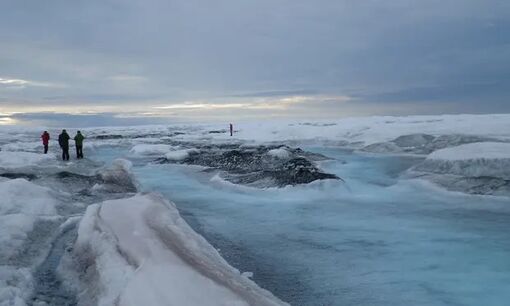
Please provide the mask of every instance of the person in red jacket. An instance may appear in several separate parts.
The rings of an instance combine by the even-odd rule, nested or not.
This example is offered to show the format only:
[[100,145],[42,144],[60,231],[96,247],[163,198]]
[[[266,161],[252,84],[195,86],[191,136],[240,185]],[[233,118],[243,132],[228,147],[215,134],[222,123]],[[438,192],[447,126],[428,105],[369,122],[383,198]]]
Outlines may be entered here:
[[48,150],[48,147],[50,138],[50,134],[46,131],[45,130],[41,137],[43,143],[44,149],[44,154],[47,154]]

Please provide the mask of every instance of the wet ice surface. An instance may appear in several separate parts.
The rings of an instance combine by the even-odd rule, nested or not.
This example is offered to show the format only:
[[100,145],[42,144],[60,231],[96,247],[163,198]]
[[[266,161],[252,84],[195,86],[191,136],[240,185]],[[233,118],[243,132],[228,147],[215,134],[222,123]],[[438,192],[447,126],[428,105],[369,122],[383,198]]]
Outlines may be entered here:
[[68,306],[77,305],[76,293],[64,285],[63,281],[57,271],[63,255],[71,248],[76,238],[76,227],[72,226],[58,234],[52,243],[50,251],[45,259],[36,269],[34,275],[35,282],[34,291],[31,302],[35,305],[51,305]]
[[[134,172],[145,190],[157,190],[176,203],[184,218],[213,244],[231,264],[243,271],[253,272],[255,281],[285,301],[298,305],[501,305],[510,299],[510,235],[507,230],[510,219],[510,202],[508,198],[478,197],[447,192],[418,181],[398,180],[398,175],[421,160],[420,158],[388,157],[354,154],[336,149],[315,148],[311,150],[336,160],[322,163],[321,168],[344,178],[347,182],[346,186],[337,181],[324,181],[303,186],[261,190],[237,186],[209,178],[214,174],[203,173],[200,169],[177,165],[148,165],[143,161],[135,162]],[[98,157],[106,161],[127,153],[116,149],[102,149],[97,152]]]

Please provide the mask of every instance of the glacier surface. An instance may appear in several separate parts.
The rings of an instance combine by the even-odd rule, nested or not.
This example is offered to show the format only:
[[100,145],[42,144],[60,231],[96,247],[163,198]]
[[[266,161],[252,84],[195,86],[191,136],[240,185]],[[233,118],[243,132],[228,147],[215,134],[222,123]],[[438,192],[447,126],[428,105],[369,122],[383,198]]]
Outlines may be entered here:
[[[510,199],[509,166],[510,115],[447,115],[443,116],[373,117],[309,122],[295,121],[236,123],[234,137],[230,137],[224,124],[208,124],[102,128],[82,129],[86,136],[84,161],[60,162],[58,145],[51,141],[49,154],[43,156],[39,128],[0,127],[0,305],[138,305],[142,304],[279,305],[288,302],[297,305],[452,305],[499,305],[510,298],[508,257],[510,241],[507,233]],[[325,179],[316,173],[327,174],[344,180]],[[301,180],[312,172],[311,179]],[[59,131],[48,129],[54,136]]]

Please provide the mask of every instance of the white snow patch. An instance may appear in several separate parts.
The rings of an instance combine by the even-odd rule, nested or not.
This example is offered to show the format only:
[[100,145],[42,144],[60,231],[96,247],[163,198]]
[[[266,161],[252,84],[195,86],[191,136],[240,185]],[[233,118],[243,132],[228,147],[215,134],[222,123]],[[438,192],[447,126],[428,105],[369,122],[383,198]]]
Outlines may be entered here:
[[102,202],[102,204],[89,206],[79,226],[77,241],[73,253],[81,263],[88,262],[88,270],[95,269],[95,273],[89,273],[89,278],[84,280],[85,290],[81,301],[96,300],[99,305],[166,305],[286,305],[269,292],[259,287],[228,264],[204,238],[193,231],[181,217],[173,204],[154,194],[133,196],[132,198]]
[[26,167],[44,164],[50,161],[56,161],[54,154],[42,154],[27,152],[18,152],[4,151],[0,151],[0,167],[5,169]]
[[178,150],[169,152],[165,154],[165,158],[168,160],[175,161],[180,161],[186,159],[188,156],[189,158],[190,153],[197,153],[200,151],[196,149],[185,149],[183,150]]
[[268,151],[267,154],[276,158],[283,159],[289,158],[290,154],[291,153],[287,150],[283,148],[276,148],[278,149],[273,149]]
[[159,144],[136,144],[129,152],[135,155],[162,155],[168,152],[173,148],[171,145]]

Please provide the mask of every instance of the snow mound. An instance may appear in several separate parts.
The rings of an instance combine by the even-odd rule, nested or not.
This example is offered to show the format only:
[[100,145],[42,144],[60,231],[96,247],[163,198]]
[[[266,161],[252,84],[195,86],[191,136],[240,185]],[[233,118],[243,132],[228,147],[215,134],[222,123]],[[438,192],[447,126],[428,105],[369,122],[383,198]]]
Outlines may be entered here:
[[115,305],[247,305],[286,305],[266,290],[262,289],[227,263],[211,245],[201,236],[194,232],[180,216],[174,205],[154,194],[132,196],[132,198],[108,201],[89,206],[79,226],[77,239],[72,255],[78,266],[78,271],[84,271],[80,276],[83,292],[80,296],[80,304]]
[[111,167],[98,172],[102,180],[103,184],[95,187],[96,190],[102,190],[110,192],[118,193],[125,192],[137,192],[137,184],[135,179],[131,171],[132,165],[130,161],[123,159],[117,159],[113,161],[113,162]]
[[133,165],[132,164],[129,160],[123,159],[115,159],[112,164],[112,168],[118,170],[123,170],[127,172],[131,171]]
[[9,169],[16,168],[27,167],[44,164],[50,161],[55,161],[55,156],[51,154],[42,154],[27,152],[0,151],[0,168]]
[[183,150],[178,150],[169,152],[165,154],[165,158],[170,161],[180,161],[184,160],[189,157],[190,154],[195,153],[199,153],[199,150],[195,149],[187,149]]
[[165,154],[170,151],[173,147],[171,145],[161,144],[136,144],[130,151],[131,154],[136,155],[144,156],[145,155],[161,155]]
[[278,149],[273,149],[268,151],[267,154],[276,158],[283,159],[288,159],[290,156],[291,155],[289,151],[283,148],[276,148]]

